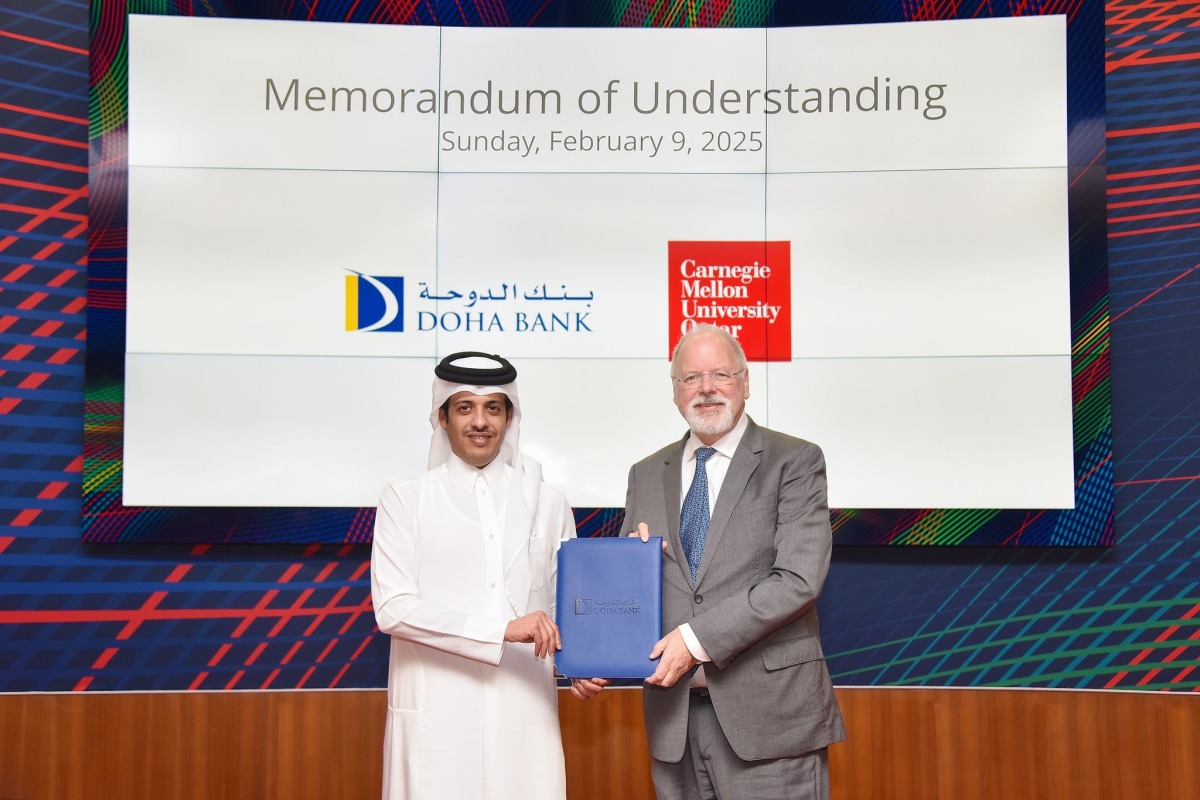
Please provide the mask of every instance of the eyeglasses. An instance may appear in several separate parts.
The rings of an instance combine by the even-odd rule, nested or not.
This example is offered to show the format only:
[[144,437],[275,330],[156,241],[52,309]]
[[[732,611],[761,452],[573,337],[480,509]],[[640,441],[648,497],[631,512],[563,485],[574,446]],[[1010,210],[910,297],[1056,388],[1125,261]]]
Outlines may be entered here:
[[734,372],[717,371],[706,373],[693,373],[677,378],[673,377],[673,381],[682,385],[688,388],[696,388],[701,385],[704,377],[709,377],[714,385],[720,386],[729,384],[733,379],[745,370],[739,370]]

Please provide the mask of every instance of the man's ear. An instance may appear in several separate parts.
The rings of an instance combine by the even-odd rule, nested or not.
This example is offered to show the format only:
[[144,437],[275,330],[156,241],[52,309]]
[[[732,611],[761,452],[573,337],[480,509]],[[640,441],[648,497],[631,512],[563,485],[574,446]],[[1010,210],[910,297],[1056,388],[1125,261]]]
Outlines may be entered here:
[[444,429],[448,429],[448,423],[446,411],[444,408],[439,408],[438,413],[438,418],[440,426]]
[[506,429],[510,428],[512,423],[513,415],[513,407],[506,407]]

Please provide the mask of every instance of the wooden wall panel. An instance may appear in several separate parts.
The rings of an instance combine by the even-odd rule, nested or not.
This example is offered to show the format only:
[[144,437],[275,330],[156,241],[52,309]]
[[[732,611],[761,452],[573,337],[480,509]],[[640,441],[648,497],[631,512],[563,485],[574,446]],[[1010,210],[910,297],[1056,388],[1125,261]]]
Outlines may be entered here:
[[139,800],[215,800],[267,800],[354,800],[378,797],[381,780],[381,751],[385,698],[382,691],[346,691],[338,692],[273,692],[11,695],[0,696],[0,800]]
[[[379,797],[385,694],[375,691],[0,695],[0,800],[90,800],[94,798],[198,800],[366,800]],[[1194,800],[1200,778],[1200,694],[1012,690],[855,688],[838,690],[851,739],[830,749],[833,800],[1130,800]],[[559,693],[570,800],[652,800],[648,761],[638,690],[610,690],[588,703]]]
[[860,688],[838,690],[851,739],[831,749],[831,783],[836,800],[1007,800],[1037,798],[1059,800],[1186,800],[1200,796],[1200,696],[1195,694],[1014,690]]
[[569,800],[652,800],[654,796],[650,773],[650,761],[643,722],[640,689],[609,689],[588,701],[581,701],[560,690],[560,714],[567,771]]

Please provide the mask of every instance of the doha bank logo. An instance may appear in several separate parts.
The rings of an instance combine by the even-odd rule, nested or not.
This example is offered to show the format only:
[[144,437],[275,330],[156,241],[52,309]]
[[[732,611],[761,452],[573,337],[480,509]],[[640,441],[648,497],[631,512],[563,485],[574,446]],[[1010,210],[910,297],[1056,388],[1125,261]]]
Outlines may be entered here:
[[642,613],[642,601],[634,599],[599,599],[574,597],[574,615],[579,616],[604,615],[634,615]]
[[351,274],[345,275],[345,330],[365,332],[404,332],[404,278],[399,276],[372,276],[348,270]]

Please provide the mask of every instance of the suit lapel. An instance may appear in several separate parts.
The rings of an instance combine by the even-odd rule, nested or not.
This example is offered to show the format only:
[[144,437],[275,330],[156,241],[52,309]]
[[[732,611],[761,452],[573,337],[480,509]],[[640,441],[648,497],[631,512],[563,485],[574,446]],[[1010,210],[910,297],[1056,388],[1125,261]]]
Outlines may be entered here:
[[667,538],[676,562],[689,584],[691,579],[680,536],[681,467],[684,449],[688,437],[686,434],[679,444],[664,462],[663,481],[663,494],[665,506],[665,515],[667,522]]
[[[697,572],[697,585],[702,581],[726,530],[733,511],[744,492],[750,479],[761,462],[763,447],[761,434],[756,424],[748,418],[748,425],[731,461],[711,516],[701,560]],[[675,540],[679,540],[677,520]]]

